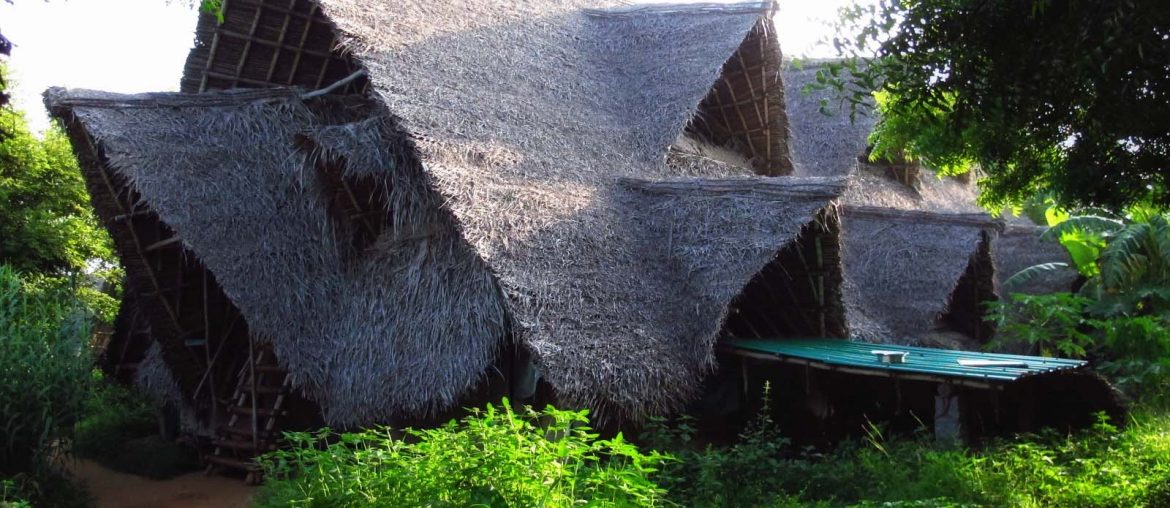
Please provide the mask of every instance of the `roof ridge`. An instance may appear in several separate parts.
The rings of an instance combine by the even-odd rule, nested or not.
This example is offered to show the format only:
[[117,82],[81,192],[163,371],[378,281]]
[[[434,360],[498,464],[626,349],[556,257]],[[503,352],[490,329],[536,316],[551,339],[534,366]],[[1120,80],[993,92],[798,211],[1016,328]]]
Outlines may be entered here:
[[698,3],[633,4],[607,8],[588,8],[583,10],[585,14],[592,17],[617,19],[645,15],[663,15],[682,14],[686,15],[723,14],[765,14],[776,11],[778,4],[775,0],[756,1],[722,3],[718,2]]
[[68,89],[60,87],[52,87],[44,92],[45,103],[51,108],[70,108],[75,107],[98,108],[142,108],[211,107],[239,105],[273,99],[282,99],[300,97],[301,91],[295,88],[269,88],[243,89],[198,93],[160,92],[129,94],[112,93],[86,89]]
[[941,212],[918,210],[906,210],[886,207],[844,204],[843,209],[845,215],[871,217],[918,222],[951,223],[993,228],[1000,230],[1004,228],[1003,220],[994,218],[985,213]]

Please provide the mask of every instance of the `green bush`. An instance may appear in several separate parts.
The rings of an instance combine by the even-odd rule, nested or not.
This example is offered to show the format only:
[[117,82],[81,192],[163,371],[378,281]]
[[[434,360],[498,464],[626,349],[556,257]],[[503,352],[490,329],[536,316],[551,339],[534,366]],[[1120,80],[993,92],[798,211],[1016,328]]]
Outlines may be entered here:
[[10,478],[0,478],[0,508],[52,507],[57,508],[87,508],[93,506],[94,500],[79,481],[59,469],[43,469],[35,475],[27,474],[17,474]]
[[1093,299],[1064,292],[1044,295],[1012,294],[1010,298],[993,304],[989,318],[997,324],[999,335],[993,347],[1006,343],[1019,342],[1032,345],[1043,355],[1093,359],[1098,371],[1105,375],[1119,388],[1134,399],[1163,406],[1170,402],[1170,324],[1164,316],[1118,314],[1103,316],[1092,314]]
[[125,387],[106,382],[99,371],[93,370],[93,393],[86,402],[85,415],[76,426],[72,449],[77,456],[93,460],[113,470],[158,479],[165,479],[197,469],[199,464],[197,455],[192,449],[164,439],[157,435],[159,428],[158,420],[159,408],[145,396]]
[[766,387],[763,408],[749,424],[734,445],[727,447],[707,446],[698,450],[692,446],[694,427],[691,417],[682,417],[672,423],[662,419],[651,419],[646,431],[640,437],[654,449],[668,450],[673,459],[667,462],[655,478],[666,490],[671,501],[679,505],[698,508],[732,506],[740,507],[775,506],[784,504],[783,487],[792,478],[784,478],[777,474],[789,464],[781,456],[787,443],[769,415],[768,391]]
[[0,445],[0,476],[35,471],[48,463],[50,445],[68,438],[83,411],[92,363],[87,344],[90,327],[90,317],[69,293],[56,288],[30,289],[24,284],[20,275],[8,267],[0,266],[0,416],[0,435],[4,438]]
[[285,434],[292,447],[266,455],[261,462],[269,480],[257,495],[257,507],[296,506],[345,507],[480,506],[484,507],[649,506],[663,505],[663,491],[648,478],[666,458],[658,453],[644,454],[620,435],[606,441],[590,430],[586,411],[565,411],[552,408],[514,412],[506,400],[501,406],[472,411],[471,416],[431,430],[406,429],[400,438],[386,428],[336,435],[329,431]]
[[[680,463],[665,468],[657,477],[669,490],[670,500],[684,506],[711,507],[845,506],[864,507],[963,507],[986,506],[1023,507],[1053,506],[1090,507],[1163,507],[1170,501],[1170,415],[1138,413],[1122,431],[1103,421],[1090,430],[1070,435],[1048,433],[995,442],[978,451],[940,447],[926,433],[916,438],[886,439],[877,426],[870,426],[866,439],[844,443],[831,452],[823,454],[785,450],[765,456],[754,466],[742,460],[755,452],[747,449],[754,444],[764,444],[774,452],[774,444],[759,443],[757,435],[748,431],[736,446],[679,453]],[[681,432],[677,427],[662,435]]]
[[2,480],[0,483],[0,508],[31,508],[31,503],[28,502],[23,493],[14,480]]

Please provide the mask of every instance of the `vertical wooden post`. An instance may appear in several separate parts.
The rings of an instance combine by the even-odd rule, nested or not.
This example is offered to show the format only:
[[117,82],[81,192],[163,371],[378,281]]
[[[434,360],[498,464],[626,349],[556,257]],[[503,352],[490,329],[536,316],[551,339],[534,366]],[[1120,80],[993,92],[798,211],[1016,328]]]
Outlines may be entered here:
[[[816,231],[814,239],[816,252],[817,270],[817,292],[819,335],[819,339],[827,336],[825,296],[825,267],[821,231]],[[822,228],[819,224],[818,219],[818,229]]]
[[[211,420],[210,422],[213,427],[218,425],[218,401],[214,373],[212,370],[214,367],[214,357],[212,357],[210,339],[211,335],[210,330],[208,295],[207,273],[206,267],[202,273],[202,291],[203,323],[205,346],[205,358],[207,371],[205,375],[208,382],[210,399]],[[220,342],[221,346],[225,339],[221,338]],[[198,389],[195,394],[198,395]]]
[[256,355],[254,349],[254,335],[250,332],[248,337],[249,351],[250,388],[251,408],[251,420],[253,449],[258,453],[260,449],[257,418],[257,401],[256,397],[257,393],[256,385],[257,381],[256,372]]

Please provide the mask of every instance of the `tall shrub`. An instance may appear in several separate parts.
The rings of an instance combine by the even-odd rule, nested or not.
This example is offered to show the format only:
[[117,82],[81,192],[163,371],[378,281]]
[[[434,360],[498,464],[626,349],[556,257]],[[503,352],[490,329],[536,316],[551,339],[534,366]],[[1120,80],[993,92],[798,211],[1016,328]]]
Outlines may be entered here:
[[69,291],[58,287],[33,288],[25,284],[19,273],[6,266],[0,266],[0,475],[34,472],[47,463],[50,445],[68,436],[82,411],[87,392],[91,360],[87,344],[92,319]]

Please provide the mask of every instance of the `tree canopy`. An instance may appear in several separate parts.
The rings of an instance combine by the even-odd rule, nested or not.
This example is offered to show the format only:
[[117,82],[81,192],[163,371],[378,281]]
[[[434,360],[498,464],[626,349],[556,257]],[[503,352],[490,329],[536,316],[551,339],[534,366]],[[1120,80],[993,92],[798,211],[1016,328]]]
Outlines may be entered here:
[[58,128],[49,129],[41,140],[30,132],[22,113],[4,108],[0,113],[0,129],[7,133],[7,137],[0,139],[0,264],[7,264],[21,271],[46,273],[55,272],[80,272],[93,259],[113,260],[109,237],[94,216],[79,168],[67,138]]
[[1136,203],[1170,207],[1170,10],[1163,0],[1032,0],[882,0],[880,4],[848,9],[834,43],[848,59],[830,71],[825,81],[843,90],[858,90],[845,95],[857,111],[872,104],[863,97],[879,89],[881,116],[876,133],[878,153],[905,152],[944,172],[964,171],[974,163],[984,175],[982,200],[989,206],[1019,204],[1042,193],[1065,207],[1096,206],[1119,208]]

